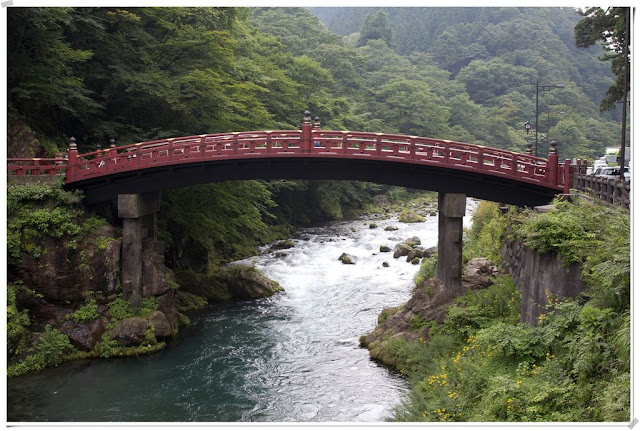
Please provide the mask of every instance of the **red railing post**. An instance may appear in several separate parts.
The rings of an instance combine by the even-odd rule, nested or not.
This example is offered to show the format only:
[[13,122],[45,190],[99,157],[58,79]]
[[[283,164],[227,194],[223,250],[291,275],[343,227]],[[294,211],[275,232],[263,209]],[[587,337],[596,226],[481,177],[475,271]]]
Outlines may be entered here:
[[569,159],[565,159],[564,164],[564,194],[568,196],[572,183],[571,185],[572,180],[571,169],[570,163],[571,165],[571,160]]
[[[320,147],[320,141],[316,141],[314,137],[313,136],[314,132],[319,131],[321,131],[321,124],[320,119],[317,115],[314,119],[314,123],[313,123],[311,135],[312,135],[310,139],[312,140],[313,144],[313,149],[317,148],[315,147]],[[325,144],[325,148],[328,152],[328,150]]]
[[111,170],[110,165],[112,162],[115,165],[117,156],[117,152],[114,138],[111,138],[110,141],[109,149],[107,152],[105,164],[106,163],[105,169],[107,173]]
[[206,135],[200,135],[200,141],[199,146],[201,160],[205,158],[206,150]]
[[344,131],[342,133],[342,150],[343,154],[346,154],[348,150],[348,133],[350,132]]
[[302,152],[310,152],[312,144],[312,129],[310,113],[308,110],[304,112],[303,120],[301,128],[301,141],[300,146]]
[[67,155],[68,159],[67,165],[66,180],[67,183],[75,180],[76,173],[78,168],[77,164],[78,162],[78,153],[77,149],[76,140],[73,136],[69,140],[69,146]]
[[558,186],[558,174],[559,170],[557,148],[556,148],[557,144],[554,140],[550,144],[546,170],[546,179],[547,183]]
[[478,150],[478,169],[483,170],[484,168],[484,148],[482,147],[481,146]]
[[233,132],[233,137],[232,146],[233,152],[234,154],[238,154],[239,150],[239,132]]

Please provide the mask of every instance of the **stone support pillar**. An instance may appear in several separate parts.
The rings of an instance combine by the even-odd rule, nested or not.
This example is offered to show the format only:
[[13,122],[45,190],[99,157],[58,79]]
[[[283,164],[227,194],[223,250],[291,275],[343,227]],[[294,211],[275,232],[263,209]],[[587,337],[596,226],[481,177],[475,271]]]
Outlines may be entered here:
[[438,249],[437,278],[443,282],[446,287],[457,287],[461,286],[462,274],[462,246],[463,218],[465,214],[466,206],[466,195],[462,194],[439,193],[438,200],[439,209],[438,230]]
[[122,266],[122,285],[124,298],[135,308],[139,306],[142,295],[142,240],[146,238],[156,239],[156,214],[159,210],[159,192],[150,194],[124,194],[118,195],[118,216],[123,219]]

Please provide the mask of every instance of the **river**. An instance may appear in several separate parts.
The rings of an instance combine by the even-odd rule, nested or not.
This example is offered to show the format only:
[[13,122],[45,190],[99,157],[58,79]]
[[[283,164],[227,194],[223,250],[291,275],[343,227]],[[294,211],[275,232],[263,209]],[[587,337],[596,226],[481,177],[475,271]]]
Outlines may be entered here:
[[[408,237],[419,236],[424,247],[437,245],[437,217],[431,216],[424,223],[404,224],[394,219],[345,221],[324,226],[299,230],[293,240],[296,247],[275,253],[263,248],[260,255],[241,262],[252,263],[269,277],[279,282],[286,291],[265,299],[214,305],[189,314],[192,324],[182,330],[166,349],[146,357],[83,361],[64,364],[56,368],[10,380],[7,389],[9,422],[192,422],[379,422],[390,416],[393,408],[408,390],[404,379],[371,360],[367,350],[359,347],[359,337],[374,329],[378,315],[384,307],[401,305],[409,299],[418,267],[379,251],[380,245],[392,246]],[[344,252],[356,257],[356,265],[343,265],[337,258]],[[467,215],[475,207],[475,202],[468,199]],[[398,231],[384,231],[387,225],[398,226]],[[368,228],[372,220],[379,226],[374,229]],[[471,223],[468,215],[464,226]]]

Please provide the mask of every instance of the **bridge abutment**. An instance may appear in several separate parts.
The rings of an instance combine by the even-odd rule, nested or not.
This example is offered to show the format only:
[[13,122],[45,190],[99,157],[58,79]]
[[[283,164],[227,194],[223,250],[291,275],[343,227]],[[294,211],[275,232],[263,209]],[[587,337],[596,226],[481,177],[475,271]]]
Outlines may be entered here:
[[122,286],[124,298],[134,307],[138,307],[142,296],[142,245],[143,239],[149,238],[155,240],[157,236],[157,230],[156,215],[160,207],[160,193],[150,193],[148,194],[118,194],[118,216],[123,219],[122,264]]
[[438,200],[439,215],[438,224],[438,247],[437,278],[443,282],[446,287],[457,287],[461,285],[462,279],[462,246],[463,218],[465,214],[466,206],[466,194],[438,193]]

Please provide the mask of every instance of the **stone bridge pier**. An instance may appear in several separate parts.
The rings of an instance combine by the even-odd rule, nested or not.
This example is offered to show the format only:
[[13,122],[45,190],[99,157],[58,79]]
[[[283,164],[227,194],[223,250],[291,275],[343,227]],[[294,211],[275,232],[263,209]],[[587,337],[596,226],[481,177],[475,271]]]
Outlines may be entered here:
[[437,273],[436,277],[443,282],[445,286],[453,288],[461,286],[462,282],[462,246],[463,218],[465,214],[466,206],[466,194],[441,193],[438,196],[438,208],[439,212],[438,227],[438,250]]
[[122,250],[122,286],[124,299],[128,301],[134,308],[139,306],[143,290],[143,274],[142,245],[144,239],[157,240],[157,213],[160,208],[160,192],[145,194],[118,194],[118,216],[123,219]]

